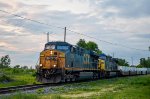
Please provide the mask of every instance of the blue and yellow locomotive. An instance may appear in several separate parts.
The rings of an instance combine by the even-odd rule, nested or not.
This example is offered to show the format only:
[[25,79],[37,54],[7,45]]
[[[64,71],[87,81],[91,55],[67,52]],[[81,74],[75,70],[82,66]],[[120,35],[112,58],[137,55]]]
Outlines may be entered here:
[[88,78],[89,79],[96,79],[101,77],[108,76],[112,73],[110,72],[115,72],[115,74],[117,70],[117,66],[115,62],[111,57],[101,56],[96,53],[93,51],[87,50],[83,48],[76,46],[70,44],[66,42],[49,42],[45,44],[45,48],[44,49],[40,54],[40,59],[39,64],[37,67],[37,76],[36,76],[38,81],[44,83],[55,83],[71,81],[75,81],[75,80]]

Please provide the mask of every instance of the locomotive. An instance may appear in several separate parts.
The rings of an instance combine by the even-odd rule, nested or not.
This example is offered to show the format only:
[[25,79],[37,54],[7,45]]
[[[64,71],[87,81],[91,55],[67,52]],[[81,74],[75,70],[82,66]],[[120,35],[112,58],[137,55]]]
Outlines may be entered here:
[[57,41],[55,42],[49,42],[45,44],[45,46],[44,50],[40,53],[40,57],[39,64],[37,67],[37,71],[36,76],[37,81],[44,83],[56,83],[63,82],[74,81],[82,79],[99,79],[105,77],[116,76],[121,75],[119,74],[123,72],[120,70],[118,70],[117,61],[116,59],[111,57],[112,56],[107,56],[104,54],[102,54],[100,55],[93,51],[82,48],[78,46],[75,46],[66,42]]

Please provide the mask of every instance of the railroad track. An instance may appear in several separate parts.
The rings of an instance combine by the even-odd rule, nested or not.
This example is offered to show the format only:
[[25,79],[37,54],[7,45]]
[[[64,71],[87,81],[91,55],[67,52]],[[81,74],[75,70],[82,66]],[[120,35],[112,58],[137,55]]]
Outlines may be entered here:
[[[4,88],[0,88],[0,94],[4,94],[11,93],[19,91],[23,91],[36,89],[45,87],[54,86],[59,86],[69,84],[77,83],[90,81],[92,80],[91,79],[87,79],[89,80],[83,80],[71,82],[57,83],[50,83],[40,84],[26,85],[13,86]],[[97,79],[93,80],[92,81],[95,81]]]
[[62,84],[54,84],[46,83],[44,84],[39,84],[27,85],[13,86],[4,88],[0,88],[0,94],[4,94],[11,93],[18,91],[21,91],[19,90],[23,91],[27,90],[31,90],[35,89],[40,88],[51,86],[57,86]]
[[26,85],[13,86],[4,88],[0,88],[0,94],[4,94],[11,93],[19,91],[23,91],[36,89],[45,87],[54,86],[58,86],[63,85],[77,83],[86,82],[98,80],[100,79],[96,79],[90,80],[92,79],[88,79],[86,80],[81,80],[72,82],[68,82],[56,83],[48,83],[40,84]]
[[[90,80],[92,79],[88,79],[86,80],[82,80],[71,82],[57,83],[51,83],[39,84],[27,85],[13,86],[4,88],[0,88],[0,94],[4,94],[11,93],[18,91],[32,90],[35,89],[46,87],[53,86],[57,86],[69,84],[77,83],[86,82],[99,80],[100,79],[96,79]],[[108,79],[115,78],[117,77],[110,77],[106,78],[102,78],[104,79]],[[137,76],[139,75],[134,75]],[[129,76],[124,76],[127,77]]]

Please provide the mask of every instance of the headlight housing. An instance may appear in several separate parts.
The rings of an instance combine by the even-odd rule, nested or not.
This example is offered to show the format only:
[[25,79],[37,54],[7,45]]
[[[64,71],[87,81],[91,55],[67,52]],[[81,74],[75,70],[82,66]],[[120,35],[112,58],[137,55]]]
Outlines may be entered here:
[[38,65],[41,66],[42,66],[42,64]]

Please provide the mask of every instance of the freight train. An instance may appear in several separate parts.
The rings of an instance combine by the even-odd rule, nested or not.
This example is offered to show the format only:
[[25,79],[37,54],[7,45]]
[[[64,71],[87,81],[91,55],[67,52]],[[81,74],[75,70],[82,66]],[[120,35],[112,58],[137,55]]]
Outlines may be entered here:
[[[117,76],[135,75],[138,74],[145,74],[150,73],[150,69],[144,68],[127,67],[123,66],[118,66],[117,63],[117,59],[110,57],[112,56],[107,56],[104,54],[100,54],[99,56],[96,52],[82,48],[81,47],[72,45],[66,42],[62,42],[58,41],[56,42],[49,42],[45,44],[45,46],[44,50],[40,53],[40,57],[39,64],[37,67],[37,71],[36,76],[37,81],[44,83],[56,83],[63,82],[74,81],[84,79],[98,79],[106,77]],[[133,69],[130,68],[135,68]]]

